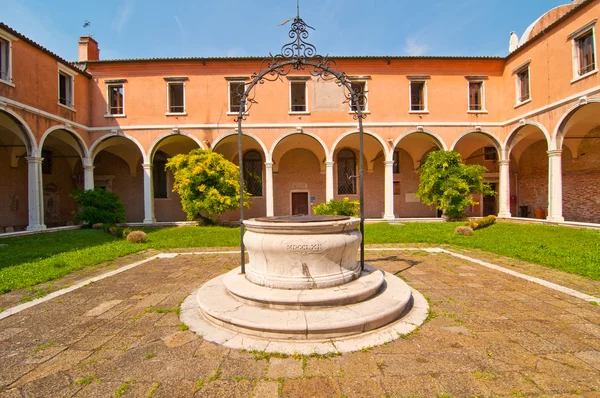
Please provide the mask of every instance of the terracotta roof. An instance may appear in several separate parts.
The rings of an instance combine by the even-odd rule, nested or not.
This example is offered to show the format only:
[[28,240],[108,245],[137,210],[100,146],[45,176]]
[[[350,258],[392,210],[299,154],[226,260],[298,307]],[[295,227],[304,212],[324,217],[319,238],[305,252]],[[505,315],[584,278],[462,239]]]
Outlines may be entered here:
[[49,55],[69,68],[89,78],[93,77],[88,73],[83,70],[74,63],[66,60],[54,53],[32,40],[20,33],[11,28],[7,25],[1,22],[0,23],[0,29],[5,31],[14,36],[28,43],[34,47],[45,53]]

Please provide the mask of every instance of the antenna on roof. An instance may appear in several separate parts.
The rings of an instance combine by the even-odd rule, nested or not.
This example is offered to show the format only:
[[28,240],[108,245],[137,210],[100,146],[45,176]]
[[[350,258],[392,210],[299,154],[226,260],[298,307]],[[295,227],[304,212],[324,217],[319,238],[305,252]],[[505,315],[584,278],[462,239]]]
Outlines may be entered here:
[[87,20],[85,20],[84,23],[83,28],[88,28],[88,36],[92,37],[91,36],[91,22]]

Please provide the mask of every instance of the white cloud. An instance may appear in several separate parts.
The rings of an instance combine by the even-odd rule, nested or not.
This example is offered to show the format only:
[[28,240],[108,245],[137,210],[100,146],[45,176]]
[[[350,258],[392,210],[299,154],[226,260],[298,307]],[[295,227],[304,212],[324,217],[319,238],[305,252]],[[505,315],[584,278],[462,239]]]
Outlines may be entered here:
[[428,45],[413,37],[414,38],[407,38],[405,42],[404,52],[410,56],[421,56],[426,54],[429,49]]
[[120,34],[122,30],[127,23],[131,16],[134,8],[134,0],[125,0],[119,8],[116,15],[113,20],[112,25],[113,29],[115,29]]

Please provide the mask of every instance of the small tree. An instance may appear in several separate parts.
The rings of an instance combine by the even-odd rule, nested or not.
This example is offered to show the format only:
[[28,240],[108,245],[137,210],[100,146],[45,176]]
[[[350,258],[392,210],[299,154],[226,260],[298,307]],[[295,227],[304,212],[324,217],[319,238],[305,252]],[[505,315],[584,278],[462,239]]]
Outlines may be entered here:
[[[180,196],[183,209],[189,220],[201,218],[206,222],[213,223],[212,217],[223,213],[228,210],[233,210],[239,208],[239,167],[227,160],[221,155],[210,150],[195,149],[188,154],[180,154],[173,157],[168,160],[166,167],[173,172],[175,182],[173,188]],[[244,206],[249,207],[248,197],[250,193],[244,192]]]
[[420,182],[417,195],[426,205],[436,205],[438,209],[442,210],[445,218],[462,218],[466,207],[479,203],[473,199],[473,194],[495,195],[495,191],[484,180],[483,174],[488,170],[484,167],[479,165],[467,165],[463,164],[459,153],[454,151],[440,151],[431,152],[418,169],[420,176]]
[[93,190],[76,190],[70,195],[76,202],[79,207],[80,211],[75,214],[75,221],[83,223],[90,227],[95,224],[99,223],[113,225],[118,223],[125,222],[125,208],[119,196],[104,189],[96,188]]

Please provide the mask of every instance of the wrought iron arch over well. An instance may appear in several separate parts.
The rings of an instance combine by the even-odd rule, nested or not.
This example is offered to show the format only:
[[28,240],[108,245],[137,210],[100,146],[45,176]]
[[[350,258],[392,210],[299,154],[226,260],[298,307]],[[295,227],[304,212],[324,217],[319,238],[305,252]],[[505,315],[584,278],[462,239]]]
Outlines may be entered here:
[[[326,56],[318,55],[315,46],[307,41],[309,34],[308,29],[315,29],[308,25],[299,17],[299,8],[297,15],[293,20],[288,36],[293,40],[283,46],[280,53],[275,55],[270,55],[262,61],[259,71],[252,74],[250,83],[246,85],[240,85],[238,92],[234,93],[239,101],[234,101],[240,106],[236,120],[238,124],[238,158],[243,160],[242,135],[242,123],[252,106],[256,104],[254,88],[257,84],[263,84],[267,81],[274,81],[278,80],[294,71],[306,71],[312,76],[320,79],[335,81],[340,87],[344,87],[345,98],[344,103],[366,105],[367,98],[360,85],[353,85],[351,79],[345,73],[339,71],[336,61]],[[349,178],[359,178],[360,224],[360,231],[363,236],[361,244],[360,257],[361,268],[364,268],[364,208],[363,173],[364,169],[363,150],[363,125],[362,120],[367,116],[363,112],[364,106],[355,106],[352,110],[354,119],[358,121],[359,139],[359,165],[358,176],[349,176]],[[244,169],[240,166],[240,176],[239,181],[240,189],[241,269],[245,273],[245,258],[243,238],[244,234],[243,222],[244,218],[243,195],[241,194],[244,190]]]

